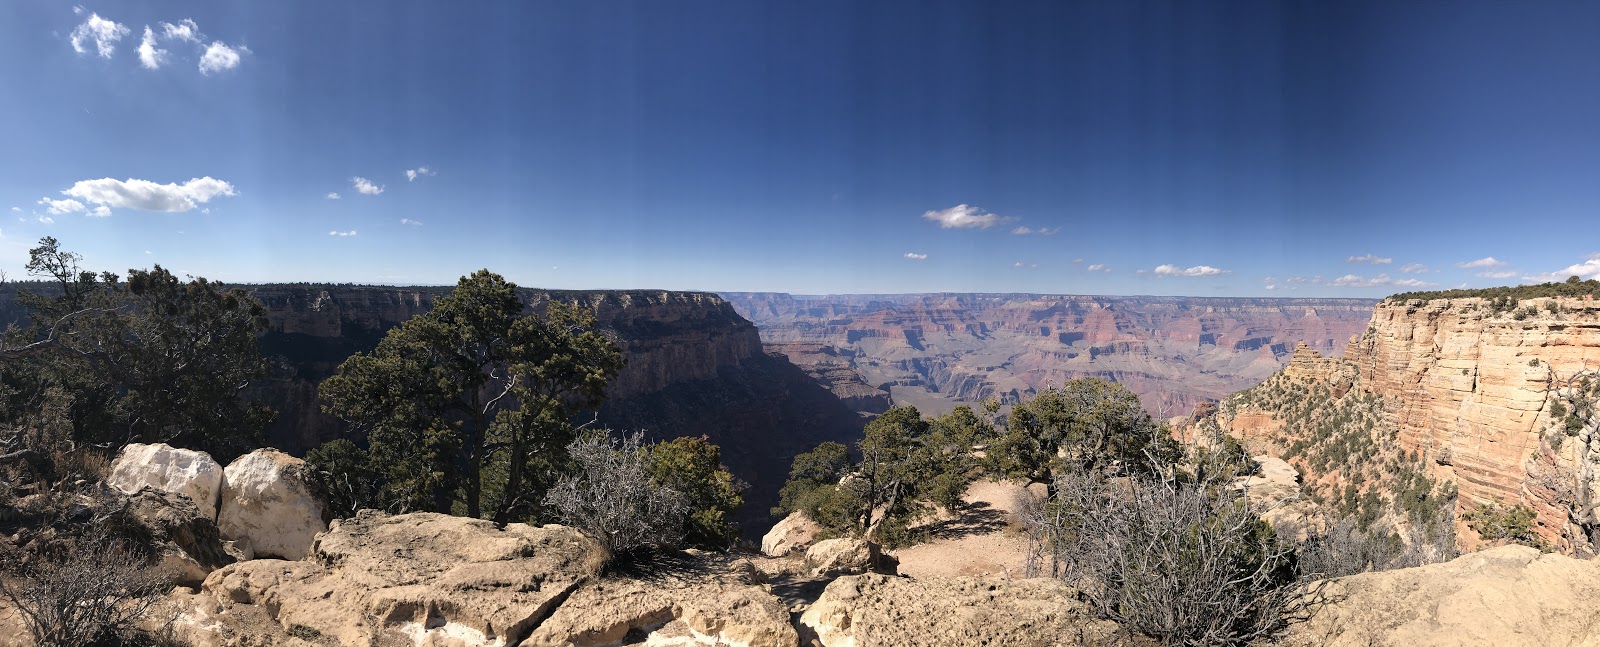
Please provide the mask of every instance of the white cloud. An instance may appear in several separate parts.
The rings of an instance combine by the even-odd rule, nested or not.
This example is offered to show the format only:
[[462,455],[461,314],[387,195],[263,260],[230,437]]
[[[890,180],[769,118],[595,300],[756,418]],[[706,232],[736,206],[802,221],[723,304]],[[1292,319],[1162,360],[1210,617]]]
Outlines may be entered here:
[[1072,263],[1079,264],[1085,262],[1085,258],[1076,258],[1072,260]]
[[1230,271],[1226,270],[1204,265],[1200,265],[1187,268],[1180,268],[1174,265],[1169,264],[1165,264],[1156,267],[1153,271],[1157,276],[1185,276],[1189,277],[1210,276],[1219,275]]
[[199,31],[197,24],[191,19],[183,19],[177,24],[162,22],[162,38],[172,40],[176,40],[198,44],[202,41],[203,36]]
[[335,192],[331,192],[326,195],[326,199],[333,200],[337,200],[341,199],[340,193]]
[[1360,263],[1387,264],[1392,263],[1393,259],[1378,257],[1370,253],[1359,256],[1351,256],[1347,258],[1347,262],[1352,263]]
[[1457,263],[1458,267],[1467,268],[1488,268],[1504,266],[1506,262],[1498,260],[1491,256],[1467,262]]
[[1482,278],[1497,279],[1503,279],[1515,277],[1519,274],[1517,271],[1496,271],[1480,272],[1475,275]]
[[14,207],[10,207],[10,211],[13,213],[21,214],[23,210],[19,207],[13,206]]
[[351,178],[352,185],[357,192],[366,195],[375,195],[383,193],[385,189],[383,186],[376,185],[366,178],[357,176]]
[[1035,229],[1025,226],[1019,226],[1010,231],[1014,235],[1028,235],[1051,236],[1059,232],[1061,227],[1049,228],[1043,228]]
[[407,218],[402,218],[399,222],[404,225],[415,226],[422,226],[423,223],[420,221]]
[[1269,290],[1276,290],[1277,286],[1273,284],[1268,284],[1264,286],[1264,289]]
[[1026,268],[1028,269],[1037,268],[1037,263],[1027,263],[1018,261],[1011,264],[1015,268]]
[[333,230],[329,232],[329,236],[344,237],[351,237],[357,235],[357,230],[342,231]]
[[409,182],[414,180],[419,177],[436,175],[436,173],[427,167],[423,166],[416,169],[408,169],[404,172]]
[[962,204],[947,209],[925,212],[923,218],[930,221],[937,222],[941,228],[973,228],[986,229],[996,225],[1015,220],[1015,218],[1003,216],[987,212],[980,208]]
[[236,195],[236,190],[227,182],[206,176],[192,179],[182,184],[171,183],[162,185],[148,180],[132,179],[121,181],[109,178],[80,181],[61,193],[90,203],[113,208],[124,208],[149,211],[178,212],[188,211],[216,197]]
[[70,199],[54,200],[47,197],[40,199],[37,204],[44,206],[49,214],[56,215],[71,213],[78,213],[86,211],[86,206],[76,200]]
[[[41,223],[46,224],[52,224],[56,221],[48,215],[36,215],[36,220]],[[17,220],[25,222],[25,220],[20,218]]]
[[156,48],[156,35],[149,26],[145,26],[141,42],[137,49],[138,57],[142,66],[148,69],[157,69],[168,59],[168,50]]
[[112,215],[110,208],[102,204],[89,211],[87,215],[94,217],[108,217]]
[[95,13],[91,13],[88,19],[73,30],[69,37],[73,49],[80,54],[87,53],[87,44],[92,41],[99,57],[109,59],[115,51],[115,43],[132,32],[127,26],[100,17]]
[[1398,270],[1403,273],[1425,273],[1429,271],[1425,265],[1418,263],[1409,263],[1402,267]]
[[1537,282],[1558,282],[1563,281],[1572,276],[1577,276],[1584,280],[1600,280],[1600,254],[1595,254],[1587,258],[1584,262],[1571,265],[1565,268],[1548,273],[1523,277],[1526,281]]
[[243,47],[233,48],[219,41],[214,41],[204,50],[199,63],[199,71],[204,75],[236,68],[240,62],[242,53],[249,53],[248,49]]
[[1417,287],[1432,287],[1438,284],[1424,281],[1413,278],[1395,280],[1385,273],[1370,278],[1349,274],[1334,279],[1329,284],[1338,287],[1366,288],[1384,286]]
[[1086,267],[1086,271],[1093,272],[1102,271],[1107,272],[1111,271],[1109,267],[1103,264],[1091,264]]

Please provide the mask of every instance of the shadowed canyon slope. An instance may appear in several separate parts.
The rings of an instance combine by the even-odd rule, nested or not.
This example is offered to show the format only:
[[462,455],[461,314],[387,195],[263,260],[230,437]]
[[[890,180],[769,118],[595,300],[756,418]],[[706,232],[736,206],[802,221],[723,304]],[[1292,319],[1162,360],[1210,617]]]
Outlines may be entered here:
[[1282,367],[1298,342],[1334,355],[1342,352],[1349,338],[1365,329],[1375,301],[1363,299],[1305,299],[1073,296],[1020,294],[845,295],[808,296],[773,293],[723,293],[723,297],[758,326],[769,349],[783,353],[860,411],[881,411],[889,403],[912,404],[929,413],[940,413],[960,403],[995,398],[1010,402],[1048,385],[1087,375],[1120,382],[1139,394],[1153,414],[1177,415],[1257,383]]

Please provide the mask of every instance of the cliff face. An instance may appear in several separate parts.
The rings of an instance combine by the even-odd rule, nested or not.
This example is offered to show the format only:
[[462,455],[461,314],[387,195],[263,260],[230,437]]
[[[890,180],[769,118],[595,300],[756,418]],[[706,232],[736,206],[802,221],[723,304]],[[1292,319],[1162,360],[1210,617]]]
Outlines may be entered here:
[[1387,395],[1402,447],[1421,454],[1435,473],[1458,482],[1462,509],[1488,503],[1522,503],[1536,510],[1541,534],[1554,543],[1567,545],[1600,540],[1600,523],[1595,507],[1600,501],[1600,482],[1595,481],[1600,462],[1600,441],[1590,420],[1570,431],[1562,414],[1573,409],[1572,397],[1593,398],[1594,388],[1579,382],[1600,383],[1600,303],[1592,299],[1544,298],[1524,301],[1514,310],[1494,311],[1485,299],[1446,299],[1382,305],[1375,310],[1370,330],[1352,343],[1346,355],[1370,390]]
[[[1018,294],[837,295],[801,296],[778,293],[729,293],[722,295],[760,328],[763,341],[830,385],[843,397],[864,395],[863,386],[892,394],[895,401],[935,413],[990,397],[1012,402],[1051,383],[1089,376],[1119,381],[1137,392],[1154,413],[1186,412],[1201,402],[1218,399],[1263,379],[1281,367],[1298,342],[1329,353],[1341,353],[1347,340],[1366,325],[1374,301],[1355,299],[1267,299],[1073,296]],[[850,380],[839,368],[852,368],[858,379]]]
[[[1457,487],[1456,517],[1488,504],[1529,506],[1537,513],[1535,529],[1548,544],[1568,552],[1593,552],[1600,540],[1600,481],[1600,438],[1591,411],[1600,389],[1600,302],[1586,298],[1538,298],[1497,310],[1486,299],[1466,298],[1379,304],[1366,331],[1351,341],[1344,359],[1320,357],[1309,349],[1299,349],[1286,369],[1263,384],[1230,398],[1202,423],[1241,439],[1253,450],[1287,458],[1305,472],[1308,485],[1331,493],[1352,485],[1363,490],[1390,484],[1350,478],[1367,463],[1405,463],[1438,483],[1453,482]],[[1463,532],[1464,543],[1471,544],[1476,533]]]

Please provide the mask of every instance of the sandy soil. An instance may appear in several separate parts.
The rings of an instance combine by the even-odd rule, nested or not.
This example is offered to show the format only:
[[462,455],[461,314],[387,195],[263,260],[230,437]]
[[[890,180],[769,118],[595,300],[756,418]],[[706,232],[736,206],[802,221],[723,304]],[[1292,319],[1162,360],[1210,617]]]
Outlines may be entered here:
[[965,498],[969,505],[960,517],[935,522],[930,530],[935,537],[932,541],[893,551],[892,555],[899,560],[898,573],[914,577],[986,576],[1008,578],[1025,578],[1028,545],[1014,514],[1018,496],[1028,491],[1019,484],[984,480],[973,483]]

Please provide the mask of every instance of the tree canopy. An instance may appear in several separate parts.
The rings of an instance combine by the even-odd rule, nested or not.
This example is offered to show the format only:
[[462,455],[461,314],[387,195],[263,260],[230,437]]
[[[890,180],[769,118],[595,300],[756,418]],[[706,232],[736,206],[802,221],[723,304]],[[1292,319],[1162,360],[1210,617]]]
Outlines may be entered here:
[[1094,378],[1082,378],[1045,390],[1014,406],[986,450],[984,466],[989,472],[1033,483],[1052,484],[1056,473],[1069,463],[1093,470],[1116,465],[1135,470],[1147,464],[1142,455],[1146,449],[1163,449],[1156,444],[1164,437],[1161,428],[1142,407],[1137,395],[1119,384]]
[[207,451],[223,462],[261,444],[261,432],[272,419],[272,411],[243,397],[244,388],[265,376],[267,367],[257,344],[257,334],[266,328],[265,309],[242,289],[225,289],[200,277],[184,281],[158,265],[148,270],[129,270],[126,281],[109,272],[96,273],[80,269],[80,255],[62,250],[57,239],[46,237],[29,253],[28,274],[54,282],[50,291],[19,290],[18,301],[30,312],[28,325],[8,328],[0,345],[0,420],[29,436],[25,445],[90,444],[113,450],[131,442],[158,442]]
[[461,279],[451,293],[436,300],[433,309],[391,329],[373,352],[349,357],[320,388],[325,410],[351,423],[368,440],[370,463],[382,482],[373,505],[397,509],[428,509],[450,513],[458,503],[466,515],[504,522],[535,517],[545,493],[566,466],[565,448],[575,437],[574,415],[600,405],[606,385],[624,366],[621,351],[577,305],[552,301],[542,312],[525,314],[514,284],[485,269]]

